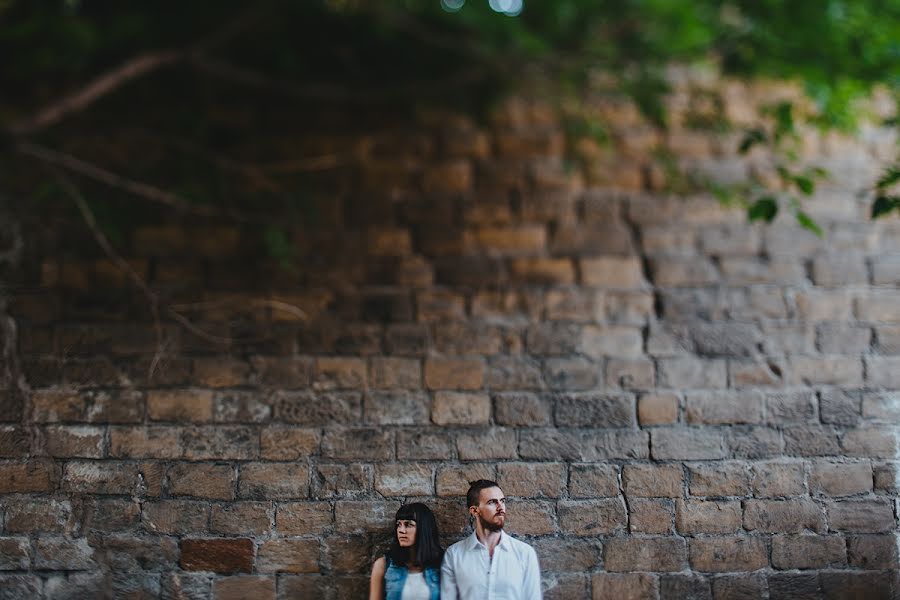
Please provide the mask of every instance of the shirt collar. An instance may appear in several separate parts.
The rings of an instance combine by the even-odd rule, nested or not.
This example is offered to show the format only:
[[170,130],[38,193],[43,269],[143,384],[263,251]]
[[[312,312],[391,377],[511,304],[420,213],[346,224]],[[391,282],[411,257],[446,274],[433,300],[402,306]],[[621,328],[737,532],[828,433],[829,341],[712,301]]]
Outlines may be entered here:
[[[477,538],[477,534],[473,531],[469,539],[468,548],[473,551],[479,547],[485,547]],[[509,544],[506,542],[509,536],[505,532],[501,530],[500,535],[500,540],[498,543],[497,548],[505,550],[509,548]]]

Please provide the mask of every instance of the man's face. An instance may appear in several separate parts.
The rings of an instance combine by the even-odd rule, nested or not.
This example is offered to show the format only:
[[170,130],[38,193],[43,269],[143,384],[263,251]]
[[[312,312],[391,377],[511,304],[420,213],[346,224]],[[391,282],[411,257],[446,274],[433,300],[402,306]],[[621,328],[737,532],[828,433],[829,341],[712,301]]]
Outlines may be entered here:
[[479,502],[478,506],[474,506],[470,507],[470,512],[481,524],[484,529],[490,531],[501,531],[505,523],[506,513],[506,500],[501,489],[496,487],[481,489]]

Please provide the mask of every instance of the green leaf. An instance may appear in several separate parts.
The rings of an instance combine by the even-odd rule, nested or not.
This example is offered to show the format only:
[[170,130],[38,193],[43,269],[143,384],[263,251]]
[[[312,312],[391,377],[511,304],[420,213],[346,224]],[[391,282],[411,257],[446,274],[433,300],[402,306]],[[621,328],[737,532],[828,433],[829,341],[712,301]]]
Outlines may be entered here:
[[878,218],[887,214],[896,209],[900,209],[900,197],[894,196],[887,196],[879,195],[873,203],[871,215],[873,219]]
[[746,154],[754,145],[766,142],[767,138],[765,131],[760,128],[756,128],[746,132],[745,135],[740,144],[739,149],[739,154]]
[[876,187],[879,190],[883,190],[900,181],[900,166],[892,166],[887,168],[882,176],[877,182]]
[[775,137],[778,140],[785,135],[793,133],[795,131],[793,115],[793,103],[786,101],[778,104],[773,111],[776,122]]
[[748,207],[748,217],[749,221],[764,220],[767,222],[772,222],[777,214],[778,210],[778,204],[775,198],[768,196],[756,200],[752,205]]
[[795,176],[793,180],[797,186],[804,195],[809,196],[814,192],[815,187],[815,183],[809,178],[805,176]]
[[810,231],[821,238],[824,237],[824,233],[820,226],[816,222],[813,218],[802,210],[798,210],[795,215],[798,222],[801,226]]

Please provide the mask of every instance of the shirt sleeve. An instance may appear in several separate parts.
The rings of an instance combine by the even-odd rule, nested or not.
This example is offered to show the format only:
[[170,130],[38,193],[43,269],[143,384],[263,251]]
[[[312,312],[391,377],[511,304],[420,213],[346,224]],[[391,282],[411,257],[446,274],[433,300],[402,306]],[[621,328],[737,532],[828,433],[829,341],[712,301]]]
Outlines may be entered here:
[[523,585],[523,599],[528,600],[542,600],[541,582],[539,565],[536,553],[533,548],[529,547],[528,549],[525,568],[525,573]]
[[458,596],[455,573],[453,565],[453,557],[449,548],[444,555],[441,568],[441,576],[440,587],[442,600],[457,600]]

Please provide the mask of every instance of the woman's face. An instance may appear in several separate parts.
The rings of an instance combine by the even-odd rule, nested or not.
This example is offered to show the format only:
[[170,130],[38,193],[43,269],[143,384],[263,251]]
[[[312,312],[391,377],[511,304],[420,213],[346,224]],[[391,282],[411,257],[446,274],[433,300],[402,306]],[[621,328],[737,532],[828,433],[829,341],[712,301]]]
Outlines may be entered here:
[[416,539],[416,522],[413,520],[406,520],[402,519],[396,521],[396,534],[400,547],[411,547],[415,545]]

